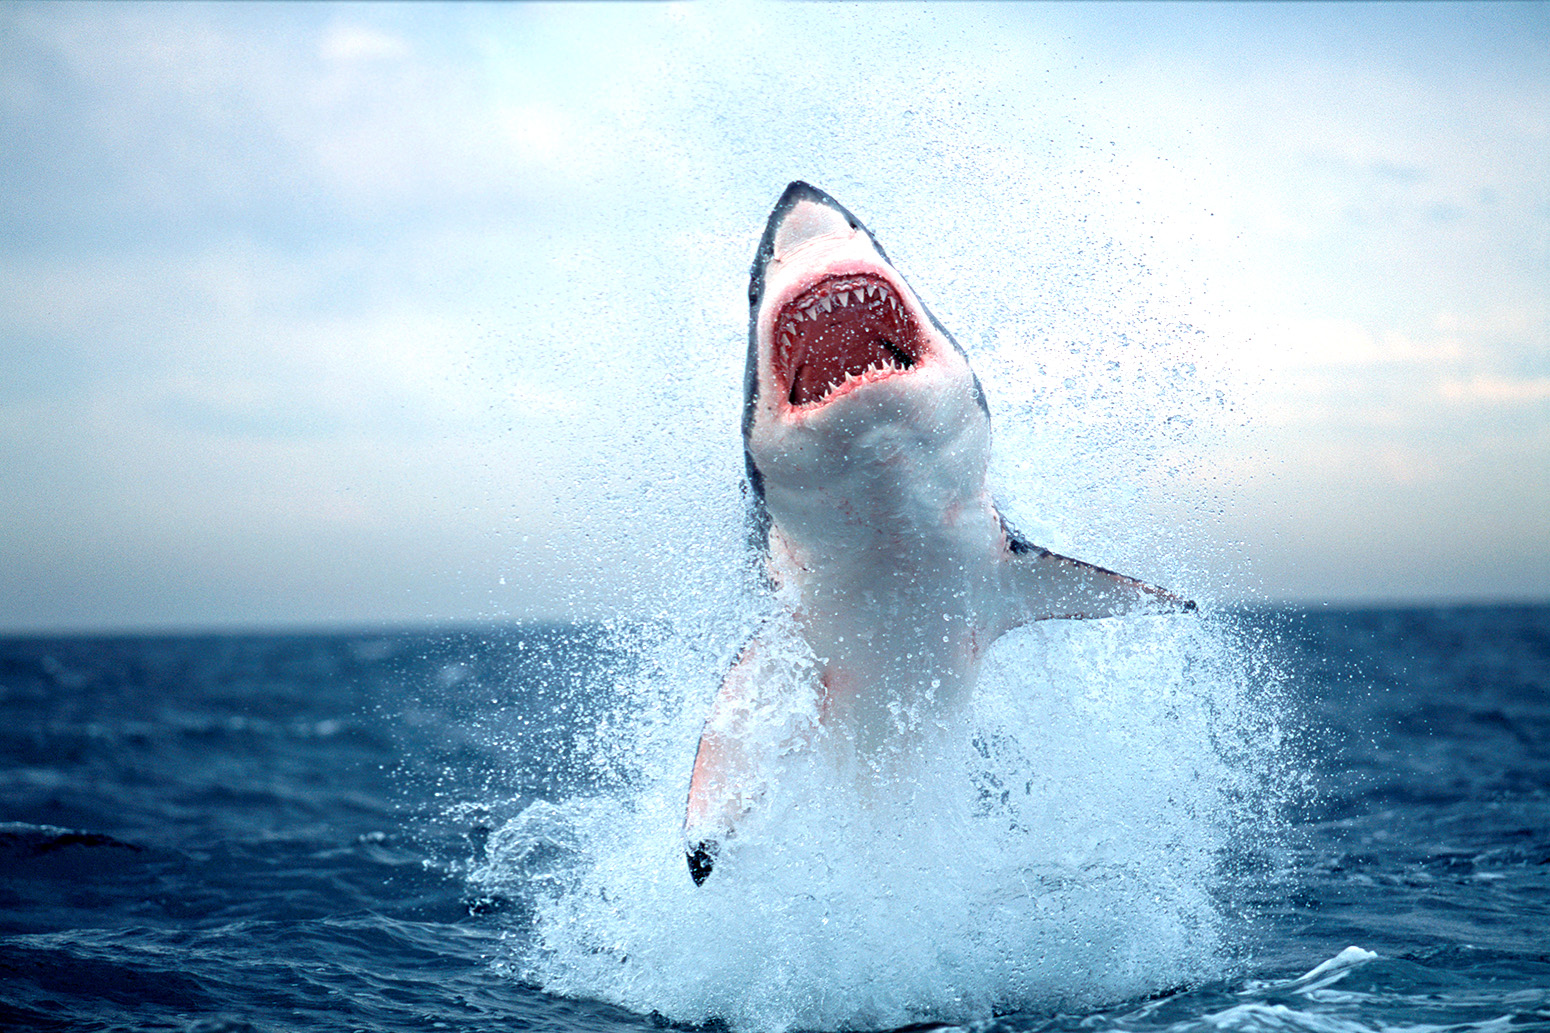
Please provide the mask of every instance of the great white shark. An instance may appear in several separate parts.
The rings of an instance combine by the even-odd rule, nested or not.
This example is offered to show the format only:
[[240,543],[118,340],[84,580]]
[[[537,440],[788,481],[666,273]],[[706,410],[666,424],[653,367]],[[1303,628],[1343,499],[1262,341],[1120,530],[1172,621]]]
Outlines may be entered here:
[[[847,733],[861,753],[883,751],[923,714],[949,713],[972,689],[986,648],[1005,632],[1031,621],[1193,610],[1196,604],[1161,588],[1034,545],[1012,528],[998,510],[986,483],[992,431],[986,397],[964,351],[919,299],[860,220],[824,191],[800,181],[788,185],[768,219],[751,268],[749,337],[742,424],[751,528],[767,576],[816,665],[819,721]],[[684,824],[685,848],[692,880],[703,885],[727,841],[759,795],[760,759],[740,737],[741,716],[763,704],[771,652],[782,647],[767,630],[746,644],[723,681],[697,748]]]

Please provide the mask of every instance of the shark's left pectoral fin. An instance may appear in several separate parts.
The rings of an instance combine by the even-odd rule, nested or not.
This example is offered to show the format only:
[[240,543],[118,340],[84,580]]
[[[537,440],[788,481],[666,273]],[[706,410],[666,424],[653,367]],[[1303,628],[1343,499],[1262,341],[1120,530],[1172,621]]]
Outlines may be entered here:
[[1029,542],[1007,527],[1007,554],[1001,574],[1006,629],[1044,619],[1093,619],[1126,614],[1153,614],[1194,611],[1197,604],[1172,592],[1098,566],[1058,554]]

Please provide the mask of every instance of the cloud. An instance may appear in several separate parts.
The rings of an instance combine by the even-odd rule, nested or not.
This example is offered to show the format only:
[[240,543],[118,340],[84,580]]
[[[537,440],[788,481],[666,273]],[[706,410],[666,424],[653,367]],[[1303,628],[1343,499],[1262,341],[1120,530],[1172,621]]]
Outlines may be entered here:
[[[1218,8],[847,8],[508,6],[13,7],[0,13],[9,47],[0,78],[0,337],[9,376],[0,388],[6,562],[164,572],[187,593],[220,595],[226,620],[249,612],[230,584],[270,572],[308,599],[324,597],[288,554],[372,588],[326,596],[363,614],[391,595],[468,615],[493,606],[494,570],[532,574],[498,604],[510,612],[597,611],[671,589],[690,540],[738,539],[737,397],[748,256],[766,208],[787,178],[814,178],[861,212],[980,365],[1012,457],[1003,487],[1052,531],[1125,540],[1138,496],[1223,472],[1284,470],[1283,513],[1333,477],[1354,509],[1345,530],[1388,504],[1340,471],[1359,468],[1381,486],[1434,484],[1428,454],[1459,461],[1458,489],[1533,505],[1518,471],[1544,459],[1546,159],[1548,78],[1523,31],[1492,42],[1444,11],[1400,32],[1383,12]],[[598,540],[628,540],[634,573],[596,570]],[[50,619],[102,621],[113,611],[83,591]],[[460,591],[414,596],[435,569],[470,571]],[[1247,413],[1268,432],[1254,452],[1234,432]],[[1245,541],[1272,538],[1264,509]]]
[[1496,406],[1520,406],[1550,401],[1550,377],[1519,379],[1485,376],[1476,376],[1466,380],[1446,380],[1441,385],[1442,398],[1454,403]]
[[409,44],[401,37],[366,26],[335,21],[324,33],[319,45],[319,53],[326,61],[347,62],[392,60],[407,58],[411,52]]

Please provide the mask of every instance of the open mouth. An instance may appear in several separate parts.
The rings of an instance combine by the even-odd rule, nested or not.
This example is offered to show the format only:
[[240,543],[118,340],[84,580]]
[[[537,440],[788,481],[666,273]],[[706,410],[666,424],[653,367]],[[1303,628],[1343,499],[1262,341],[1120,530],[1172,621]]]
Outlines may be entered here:
[[829,277],[786,304],[775,319],[774,369],[779,383],[789,386],[789,403],[794,407],[813,406],[825,400],[832,392],[854,380],[876,380],[908,370],[920,361],[919,330],[915,321],[884,278],[866,274]]

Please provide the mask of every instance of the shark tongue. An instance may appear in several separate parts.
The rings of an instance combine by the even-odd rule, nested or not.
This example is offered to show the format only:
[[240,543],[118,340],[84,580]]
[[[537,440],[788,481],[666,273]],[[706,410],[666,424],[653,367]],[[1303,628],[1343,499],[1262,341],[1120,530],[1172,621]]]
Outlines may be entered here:
[[910,369],[920,360],[915,323],[885,280],[870,275],[852,275],[827,279],[787,304],[777,316],[776,371],[789,387],[789,403],[794,407],[815,406],[851,378],[880,379]]

